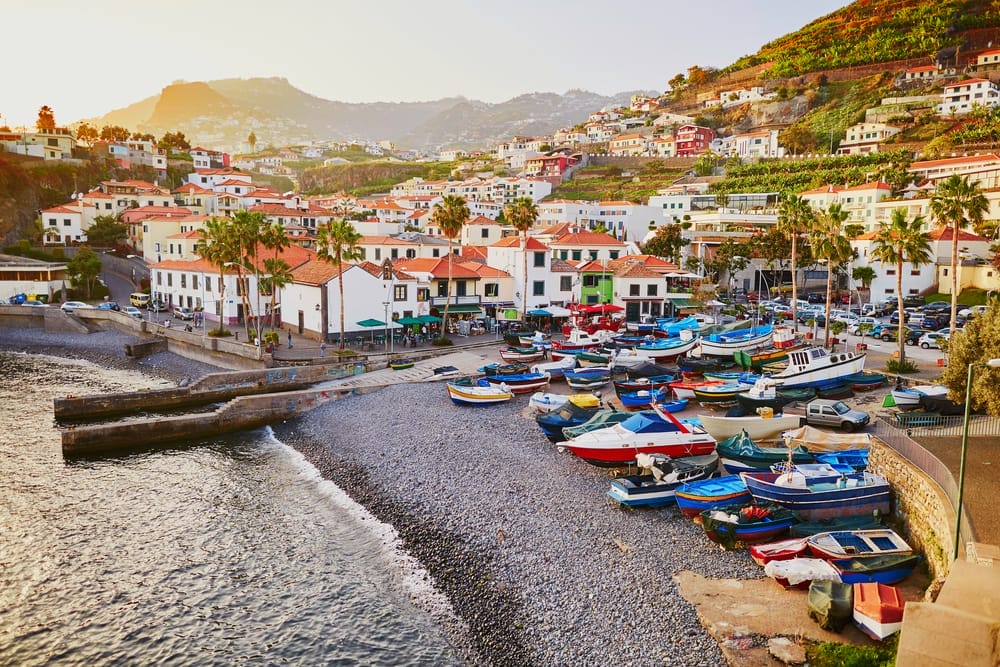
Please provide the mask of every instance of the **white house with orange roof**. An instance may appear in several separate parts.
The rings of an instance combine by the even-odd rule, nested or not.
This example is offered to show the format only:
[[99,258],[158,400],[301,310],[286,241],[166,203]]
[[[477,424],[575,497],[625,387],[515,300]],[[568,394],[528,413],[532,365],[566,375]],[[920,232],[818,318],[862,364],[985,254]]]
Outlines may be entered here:
[[516,232],[511,228],[506,228],[495,220],[485,216],[479,215],[469,219],[461,230],[459,241],[462,245],[489,246],[503,238],[507,234]]
[[647,153],[650,137],[639,133],[632,133],[617,136],[609,142],[608,151],[611,156],[640,156]]
[[[447,303],[450,315],[462,319],[472,316],[482,316],[482,289],[483,279],[477,271],[467,267],[459,257],[453,255],[451,260],[447,257],[436,259],[419,258],[399,260],[393,263],[394,268],[417,278],[419,284],[418,291],[418,315],[431,314],[441,316]],[[450,303],[448,297],[448,287],[449,269],[452,281],[451,296]]]
[[538,215],[535,226],[537,228],[548,228],[564,224],[579,224],[580,217],[584,216],[585,212],[589,212],[591,203],[578,200],[554,199],[537,203]]
[[733,152],[735,156],[748,159],[771,157],[784,157],[784,148],[778,143],[778,130],[764,130],[738,134],[733,137]]
[[845,137],[840,143],[837,150],[837,155],[863,154],[874,152],[878,152],[880,144],[902,131],[901,129],[884,123],[874,123],[862,122],[847,128],[845,132]]
[[656,137],[650,140],[649,145],[649,154],[654,157],[669,158],[675,156],[676,144],[673,136],[665,136],[661,137]]
[[[429,253],[425,255],[421,253],[422,247],[420,243],[387,235],[368,235],[362,237],[358,244],[358,248],[364,260],[379,263],[388,258],[392,260],[403,259],[411,259],[419,257],[430,257]],[[446,251],[439,254],[446,254]]]
[[86,241],[86,234],[83,226],[84,214],[84,204],[77,202],[52,207],[41,211],[41,216],[43,231],[43,245],[71,245],[77,243],[82,243]]
[[393,185],[390,191],[390,196],[396,197],[400,197],[412,195],[427,195],[432,196],[441,195],[448,185],[448,181],[428,181],[418,177],[414,177],[403,182]]
[[585,124],[584,128],[587,134],[588,141],[591,143],[597,143],[608,142],[614,138],[618,133],[616,129],[601,123],[590,122]]
[[317,228],[324,226],[334,217],[332,212],[321,209],[310,208],[305,210],[281,204],[260,204],[250,208],[249,212],[260,212],[268,224],[276,224],[287,227],[296,226],[310,230],[314,233]]
[[[525,242],[520,236],[508,236],[487,247],[487,264],[511,275],[514,282],[514,308],[529,310],[551,303],[554,289],[553,276],[549,268],[553,257],[547,245],[530,235],[526,240],[526,246],[521,245]],[[527,274],[525,274],[525,256],[527,260]]]
[[480,277],[480,287],[482,295],[480,304],[487,318],[504,319],[499,317],[502,310],[516,307],[514,277],[504,270],[493,267],[484,262],[474,261],[462,261],[462,266],[476,272]]
[[871,182],[849,187],[840,187],[831,185],[802,192],[798,195],[806,201],[816,210],[828,210],[832,204],[838,204],[849,216],[843,225],[863,225],[868,232],[877,226],[879,222],[876,215],[876,204],[892,196],[892,190],[890,185],[884,182]]
[[576,220],[579,224],[592,230],[602,227],[615,237],[623,241],[635,243],[644,238],[648,230],[650,223],[658,223],[663,221],[663,211],[657,207],[639,204],[623,200],[600,201],[590,206],[588,210]]
[[220,182],[237,180],[245,182],[248,185],[252,184],[252,175],[248,173],[239,171],[229,168],[218,169],[213,168],[209,169],[199,169],[187,175],[187,182],[207,188],[214,189]]
[[204,188],[190,183],[181,186],[173,190],[174,200],[177,205],[187,208],[196,214],[212,216],[218,214],[218,197],[214,190]]
[[974,62],[970,63],[970,69],[977,72],[982,72],[1000,69],[1000,49],[989,49],[976,55]]
[[915,66],[904,70],[901,78],[904,83],[918,83],[922,84],[931,82],[939,75],[939,66],[931,64],[932,65],[925,65]]
[[942,100],[937,109],[939,115],[962,115],[971,112],[975,107],[992,108],[1000,105],[1000,86],[988,79],[980,78],[972,78],[943,86]]
[[1000,187],[1000,155],[992,153],[989,154],[975,155],[912,162],[908,170],[919,181],[924,180],[937,181],[953,175],[967,176],[972,183],[976,183],[983,189],[989,190]]
[[208,216],[189,215],[173,217],[163,216],[153,216],[145,218],[136,224],[139,228],[138,239],[140,252],[148,264],[162,261],[171,257],[181,258],[183,247],[179,241],[172,241],[171,237],[180,238],[176,235],[183,235],[189,232],[195,232],[203,228]]
[[230,167],[230,157],[228,153],[204,148],[200,146],[196,146],[190,149],[189,154],[192,157],[193,165],[196,170],[203,169],[224,169]]
[[571,232],[554,239],[548,244],[552,256],[564,260],[574,262],[598,260],[613,260],[629,254],[639,254],[633,245],[627,244],[608,234],[589,231]]
[[162,256],[164,260],[172,259],[187,260],[191,260],[199,258],[197,250],[198,245],[202,238],[199,229],[190,229],[187,231],[168,236],[162,246]]

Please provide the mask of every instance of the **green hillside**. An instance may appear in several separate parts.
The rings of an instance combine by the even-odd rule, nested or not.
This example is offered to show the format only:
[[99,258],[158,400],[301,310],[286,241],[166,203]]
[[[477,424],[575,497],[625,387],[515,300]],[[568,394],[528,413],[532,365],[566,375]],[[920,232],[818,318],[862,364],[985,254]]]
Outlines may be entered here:
[[454,165],[453,163],[399,163],[383,161],[335,165],[306,170],[301,176],[299,182],[301,191],[306,195],[325,194],[344,192],[358,196],[365,196],[389,191],[392,185],[417,177],[427,180],[440,180],[448,178]]

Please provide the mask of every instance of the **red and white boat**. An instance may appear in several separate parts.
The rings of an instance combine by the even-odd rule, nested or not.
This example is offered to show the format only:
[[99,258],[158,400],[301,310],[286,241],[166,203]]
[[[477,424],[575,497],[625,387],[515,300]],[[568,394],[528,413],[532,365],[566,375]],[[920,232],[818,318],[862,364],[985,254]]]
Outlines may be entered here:
[[673,415],[660,409],[654,404],[652,414],[647,411],[638,413],[627,419],[610,427],[599,429],[582,434],[566,442],[564,447],[580,458],[595,465],[616,466],[633,462],[638,454],[664,454],[673,458],[711,454],[715,451],[716,440],[700,427],[678,421]]
[[693,399],[695,396],[694,389],[709,386],[725,384],[718,380],[695,379],[697,380],[686,379],[672,381],[668,385],[678,399],[684,398]]
[[607,341],[611,340],[612,336],[610,332],[603,330],[588,332],[581,329],[572,329],[565,337],[562,341],[555,340],[551,343],[554,358],[558,352],[580,352],[593,350],[597,348]]
[[853,620],[860,629],[874,639],[880,641],[901,630],[905,602],[898,588],[878,583],[855,583],[854,588],[854,601]]
[[749,550],[751,556],[755,562],[762,566],[773,561],[787,560],[801,556],[807,550],[807,541],[805,537],[793,538],[762,544],[752,545]]

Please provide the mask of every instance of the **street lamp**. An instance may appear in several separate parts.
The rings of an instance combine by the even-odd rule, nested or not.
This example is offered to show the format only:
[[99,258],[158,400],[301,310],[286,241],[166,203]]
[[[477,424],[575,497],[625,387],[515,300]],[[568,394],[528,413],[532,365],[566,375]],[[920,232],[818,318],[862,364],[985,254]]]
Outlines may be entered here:
[[385,340],[386,354],[388,357],[390,350],[389,321],[389,311],[390,301],[384,301],[383,304],[385,312]]
[[259,277],[255,269],[251,269],[244,265],[238,262],[225,262],[224,266],[228,267],[237,266],[249,272],[253,273],[255,278],[256,298],[256,342],[259,356],[261,348],[261,329],[260,306],[260,300]]
[[[959,475],[954,544],[954,553],[953,558],[957,560],[959,553],[960,537],[964,488],[966,458],[968,442],[968,435],[970,415],[971,390],[974,374],[973,370],[975,366],[980,365],[977,361],[968,365],[964,412]],[[1000,368],[1000,358],[993,358],[985,362],[986,366],[992,368]]]

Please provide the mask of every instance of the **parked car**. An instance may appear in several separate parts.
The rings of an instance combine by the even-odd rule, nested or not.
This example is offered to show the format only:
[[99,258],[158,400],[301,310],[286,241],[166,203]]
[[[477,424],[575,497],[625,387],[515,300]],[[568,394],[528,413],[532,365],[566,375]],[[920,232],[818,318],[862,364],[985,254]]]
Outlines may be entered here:
[[921,320],[920,326],[929,330],[937,330],[943,327],[949,326],[950,322],[950,315],[947,313],[941,313],[937,314],[925,315]]
[[929,349],[931,348],[940,349],[942,342],[946,342],[948,339],[948,334],[944,332],[929,331],[923,334],[918,341],[919,346],[924,349]]
[[147,306],[148,310],[155,312],[162,312],[167,310],[167,305],[160,301],[149,301]]
[[923,310],[924,314],[950,313],[952,303],[943,301],[937,301],[924,305]]
[[957,316],[959,316],[968,319],[983,314],[988,309],[988,305],[975,305],[958,311]]
[[851,432],[869,423],[870,419],[868,413],[857,410],[853,410],[841,401],[825,399],[815,399],[807,404],[805,421],[809,426],[822,425],[840,429],[845,432]]
[[825,294],[819,293],[811,293],[807,295],[807,299],[808,303],[813,304],[825,304],[826,302]]
[[126,314],[136,319],[141,320],[144,318],[142,311],[134,306],[128,306],[122,311]]
[[868,325],[869,330],[879,323],[874,317],[866,316],[865,317],[861,317],[855,322],[849,325],[847,330],[849,334],[858,335],[858,328],[864,325]]
[[26,299],[21,305],[27,306],[42,307],[47,307],[48,305],[47,303],[34,299]]
[[96,305],[95,308],[101,310],[120,311],[121,309],[118,303],[114,301],[106,301]]
[[920,295],[905,295],[903,303],[904,307],[922,307],[925,303],[925,297]]
[[81,301],[69,301],[62,303],[60,307],[66,314],[72,314],[76,310],[91,309],[94,307]]
[[195,315],[194,311],[189,308],[185,307],[176,308],[173,312],[173,316],[178,319],[185,320],[193,320]]
[[906,334],[905,344],[914,346],[917,345],[921,337],[928,332],[928,331],[920,327],[914,326],[909,326],[904,328],[905,336]]
[[815,320],[816,325],[820,327],[825,326],[825,312],[809,311],[804,312],[799,312],[798,321],[803,324],[807,324],[811,320]]
[[[914,324],[918,323],[923,316],[919,309],[910,307],[904,310],[906,318],[905,325],[910,323]],[[900,320],[898,311],[891,314],[890,319],[890,323],[894,324],[898,324]]]

